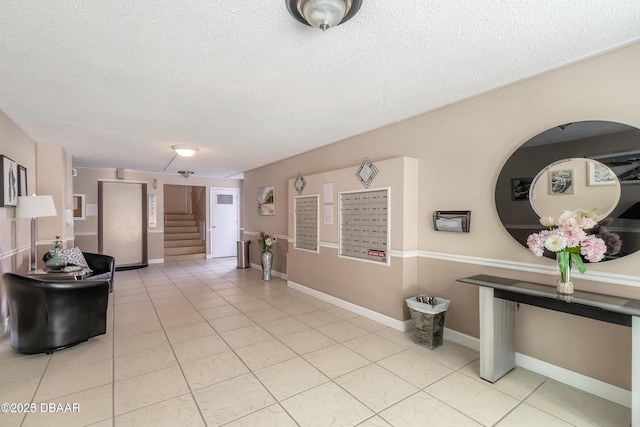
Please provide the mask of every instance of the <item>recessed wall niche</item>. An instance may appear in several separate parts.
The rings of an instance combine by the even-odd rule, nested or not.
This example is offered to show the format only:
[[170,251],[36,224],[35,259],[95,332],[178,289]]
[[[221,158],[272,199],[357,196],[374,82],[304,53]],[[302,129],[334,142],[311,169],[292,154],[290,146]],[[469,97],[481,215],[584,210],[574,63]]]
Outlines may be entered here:
[[319,218],[318,214],[319,196],[314,194],[313,196],[294,197],[294,219],[295,235],[294,248],[308,250],[318,252],[318,224]]
[[352,192],[343,192],[339,194],[340,212],[340,238],[339,255],[345,257],[351,257],[385,264],[389,264],[388,247],[389,221],[389,188],[372,190]]

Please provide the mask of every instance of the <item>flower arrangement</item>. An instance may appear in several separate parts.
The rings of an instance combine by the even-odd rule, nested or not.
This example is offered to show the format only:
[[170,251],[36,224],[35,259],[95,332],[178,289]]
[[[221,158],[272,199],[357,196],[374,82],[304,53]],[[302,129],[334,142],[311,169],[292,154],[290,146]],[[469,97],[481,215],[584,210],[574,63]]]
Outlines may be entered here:
[[542,256],[545,249],[555,253],[557,263],[560,275],[559,282],[564,283],[570,283],[570,271],[574,263],[582,275],[586,270],[583,259],[593,263],[601,261],[607,253],[613,255],[620,250],[621,244],[619,237],[614,233],[609,233],[601,223],[607,221],[597,216],[591,211],[575,210],[577,211],[566,211],[556,220],[552,217],[540,217],[540,223],[548,229],[530,235],[527,240],[528,247],[538,257]]
[[63,241],[60,237],[62,236],[57,235],[56,237],[55,235],[55,240],[53,241],[54,245],[54,249],[60,249],[62,244],[63,242],[64,244],[64,239]]
[[277,239],[273,234],[262,232],[259,233],[258,241],[263,252],[271,252],[273,246],[277,241]]

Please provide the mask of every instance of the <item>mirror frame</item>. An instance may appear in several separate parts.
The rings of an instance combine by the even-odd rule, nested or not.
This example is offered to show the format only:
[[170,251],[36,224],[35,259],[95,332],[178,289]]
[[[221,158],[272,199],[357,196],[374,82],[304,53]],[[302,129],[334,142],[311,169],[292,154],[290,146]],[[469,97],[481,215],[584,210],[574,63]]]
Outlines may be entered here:
[[525,247],[527,236],[544,228],[539,224],[539,218],[529,202],[527,185],[531,185],[532,180],[542,169],[559,160],[569,158],[591,158],[599,161],[613,169],[621,181],[621,195],[618,204],[609,216],[615,220],[607,227],[610,231],[619,234],[623,243],[620,254],[607,260],[620,258],[640,250],[640,216],[634,212],[640,211],[640,129],[625,124],[606,121],[584,121],[559,125],[549,129],[531,138],[514,151],[502,167],[495,186],[495,205],[500,220],[507,231],[515,240]]

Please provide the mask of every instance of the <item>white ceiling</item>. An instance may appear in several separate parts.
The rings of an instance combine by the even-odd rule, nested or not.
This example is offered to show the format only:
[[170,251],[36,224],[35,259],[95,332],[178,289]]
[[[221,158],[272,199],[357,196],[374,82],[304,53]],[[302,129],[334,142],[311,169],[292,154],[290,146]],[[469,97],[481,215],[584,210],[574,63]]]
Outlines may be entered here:
[[548,0],[507,2],[503,0],[364,0],[360,12],[348,22],[325,32],[302,25],[288,14],[284,0],[92,0],[0,0],[0,109],[38,142],[62,145],[73,157],[75,167],[110,167],[160,173],[174,155],[170,145],[187,144],[201,148],[193,159],[177,158],[166,171],[170,174],[182,169],[194,170],[196,176],[227,177],[450,104],[508,84],[640,40],[640,0]]

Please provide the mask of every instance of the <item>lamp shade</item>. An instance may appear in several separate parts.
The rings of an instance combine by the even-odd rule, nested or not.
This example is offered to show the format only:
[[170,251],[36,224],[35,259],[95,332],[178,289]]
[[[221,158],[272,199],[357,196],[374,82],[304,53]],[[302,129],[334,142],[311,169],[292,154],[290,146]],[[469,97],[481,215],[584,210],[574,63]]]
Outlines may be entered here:
[[57,214],[53,198],[51,195],[34,195],[32,196],[19,196],[17,201],[16,216],[18,218],[34,218],[52,216],[56,216]]
[[324,31],[347,21],[355,15],[361,7],[363,0],[286,0],[287,9],[292,16],[301,23],[322,29]]
[[193,156],[198,149],[197,147],[178,145],[174,146],[172,146],[172,148],[176,153],[182,157],[186,157],[185,158]]
[[345,16],[347,12],[347,5],[344,0],[307,0],[302,7],[302,13],[310,25],[325,30],[339,24]]

